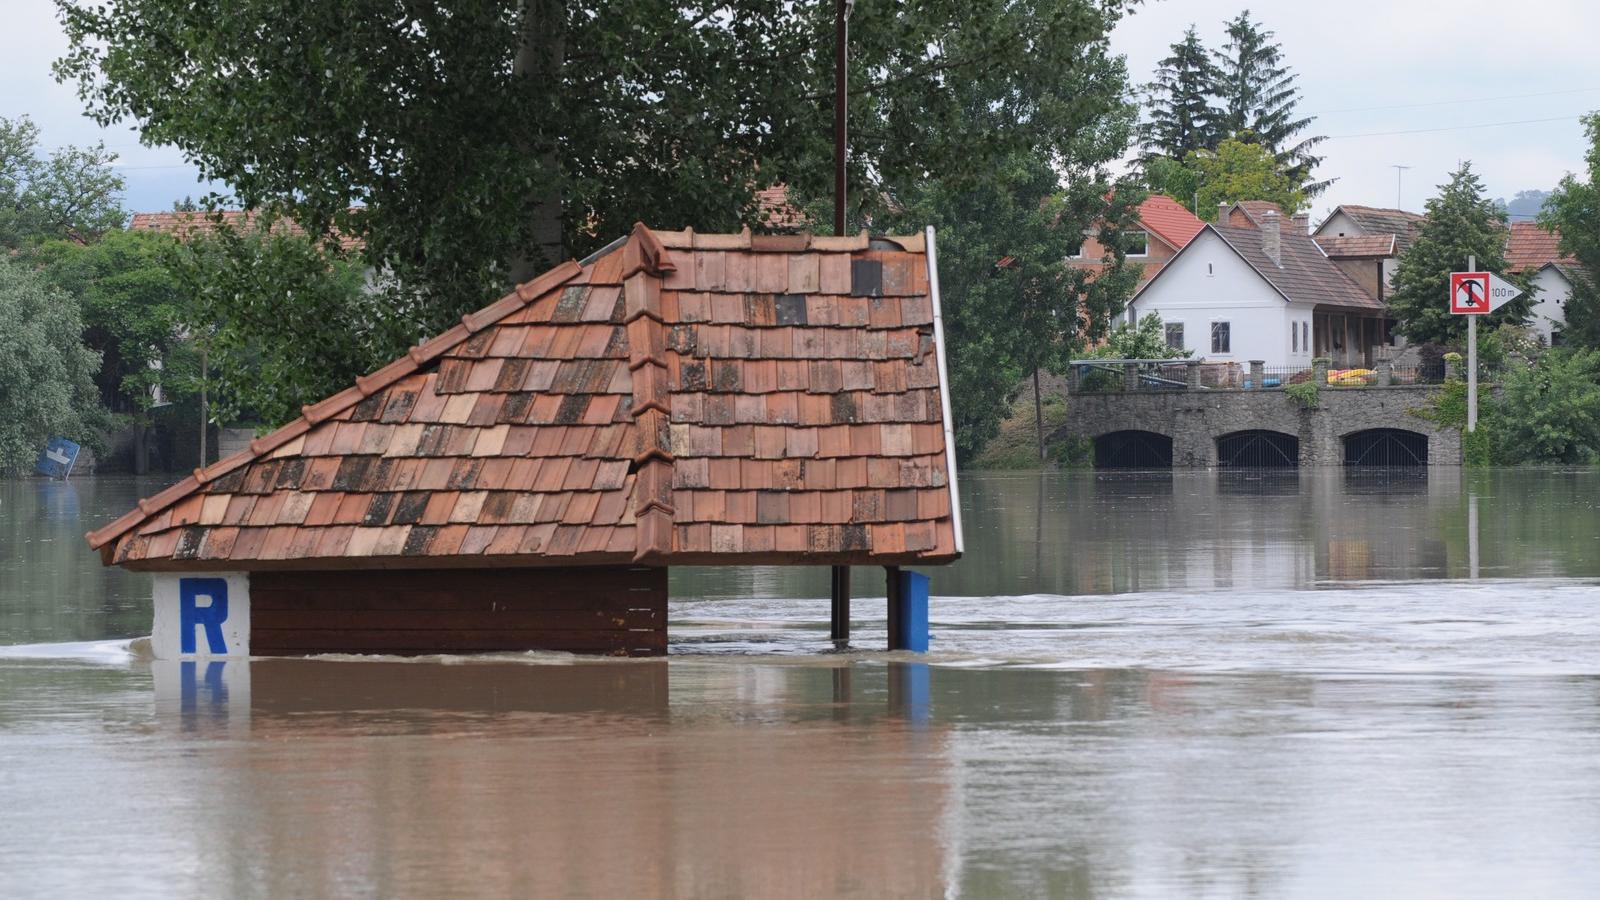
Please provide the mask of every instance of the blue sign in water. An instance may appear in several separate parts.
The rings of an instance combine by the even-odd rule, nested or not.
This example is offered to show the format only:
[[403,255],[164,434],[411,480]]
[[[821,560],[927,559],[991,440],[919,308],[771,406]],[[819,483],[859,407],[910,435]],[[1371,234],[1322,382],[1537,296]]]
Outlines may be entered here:
[[82,448],[77,444],[62,437],[52,437],[39,456],[36,465],[36,471],[51,478],[64,480],[69,476]]

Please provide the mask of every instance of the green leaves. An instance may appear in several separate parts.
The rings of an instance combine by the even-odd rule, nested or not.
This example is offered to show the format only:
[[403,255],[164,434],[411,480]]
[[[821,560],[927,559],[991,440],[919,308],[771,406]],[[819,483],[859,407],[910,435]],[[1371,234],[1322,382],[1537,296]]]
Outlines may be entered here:
[[181,290],[194,299],[185,316],[197,345],[209,358],[214,419],[219,422],[250,422],[276,426],[298,414],[301,408],[354,383],[355,378],[403,354],[418,332],[417,301],[401,295],[365,290],[365,268],[305,236],[275,231],[265,222],[247,230],[221,228],[176,247],[169,260]]
[[81,344],[83,324],[75,298],[50,285],[42,275],[9,260],[0,260],[0,471],[13,474],[29,470],[48,437],[58,434],[79,442],[96,443],[90,427],[99,405],[91,376],[99,366],[99,355]]
[[126,216],[119,203],[124,181],[111,167],[116,157],[99,144],[91,148],[63,147],[45,156],[39,145],[39,129],[25,116],[14,120],[0,117],[0,247],[14,250],[52,239],[93,240],[106,231],[120,226]]
[[1571,344],[1590,348],[1600,347],[1600,114],[1591,114],[1583,119],[1590,145],[1586,153],[1586,170],[1584,177],[1568,174],[1547,201],[1539,223],[1559,233],[1561,253],[1576,260],[1576,265],[1566,267],[1565,272],[1573,281],[1573,295],[1565,307],[1566,326],[1562,333]]

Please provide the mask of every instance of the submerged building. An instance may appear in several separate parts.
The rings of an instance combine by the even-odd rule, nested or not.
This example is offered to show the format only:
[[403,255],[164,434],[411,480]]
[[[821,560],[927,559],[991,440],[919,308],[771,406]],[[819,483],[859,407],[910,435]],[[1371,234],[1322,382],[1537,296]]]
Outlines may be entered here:
[[962,549],[933,234],[879,238],[663,232],[640,227],[590,258],[557,266],[249,445],[248,450],[196,471],[87,537],[105,564],[155,572],[157,655],[462,652],[536,648],[628,654],[666,652],[667,567],[674,565],[910,566],[949,563]]

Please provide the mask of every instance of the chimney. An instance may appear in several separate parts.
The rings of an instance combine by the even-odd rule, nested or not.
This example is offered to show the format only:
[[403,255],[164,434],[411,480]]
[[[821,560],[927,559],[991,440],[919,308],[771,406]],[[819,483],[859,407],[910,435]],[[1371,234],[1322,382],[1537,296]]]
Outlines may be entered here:
[[1295,233],[1301,235],[1308,235],[1310,232],[1310,218],[1309,213],[1302,212],[1292,216],[1291,220]]
[[1263,252],[1276,264],[1281,268],[1281,248],[1280,215],[1274,210],[1268,210],[1263,214],[1261,227]]
[[1219,202],[1218,207],[1218,214],[1216,222],[1219,225],[1225,225],[1229,224],[1228,217],[1229,211],[1232,205],[1227,202]]

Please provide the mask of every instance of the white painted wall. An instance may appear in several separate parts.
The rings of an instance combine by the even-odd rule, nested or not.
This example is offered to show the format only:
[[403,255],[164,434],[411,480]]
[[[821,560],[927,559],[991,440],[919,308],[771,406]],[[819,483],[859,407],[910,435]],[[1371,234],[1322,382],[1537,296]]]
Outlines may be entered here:
[[1368,234],[1354,220],[1341,211],[1337,211],[1327,219],[1315,230],[1314,235],[1319,237],[1350,236],[1355,236]]
[[177,660],[213,657],[248,657],[250,644],[250,606],[248,573],[196,573],[188,574],[156,573],[153,577],[154,618],[150,651],[159,660]]
[[[1164,323],[1183,322],[1185,347],[1197,358],[1213,362],[1235,362],[1246,367],[1251,360],[1263,360],[1269,368],[1309,366],[1313,354],[1302,346],[1296,353],[1289,323],[1311,325],[1311,308],[1292,305],[1235,253],[1214,231],[1206,230],[1137,295],[1129,307],[1135,319],[1156,312]],[[1211,353],[1211,323],[1221,321],[1230,323],[1230,353]]]
[[1572,284],[1554,265],[1546,265],[1532,278],[1532,290],[1534,301],[1528,326],[1538,333],[1548,346],[1551,342],[1552,333],[1565,327],[1564,307],[1572,292]]

